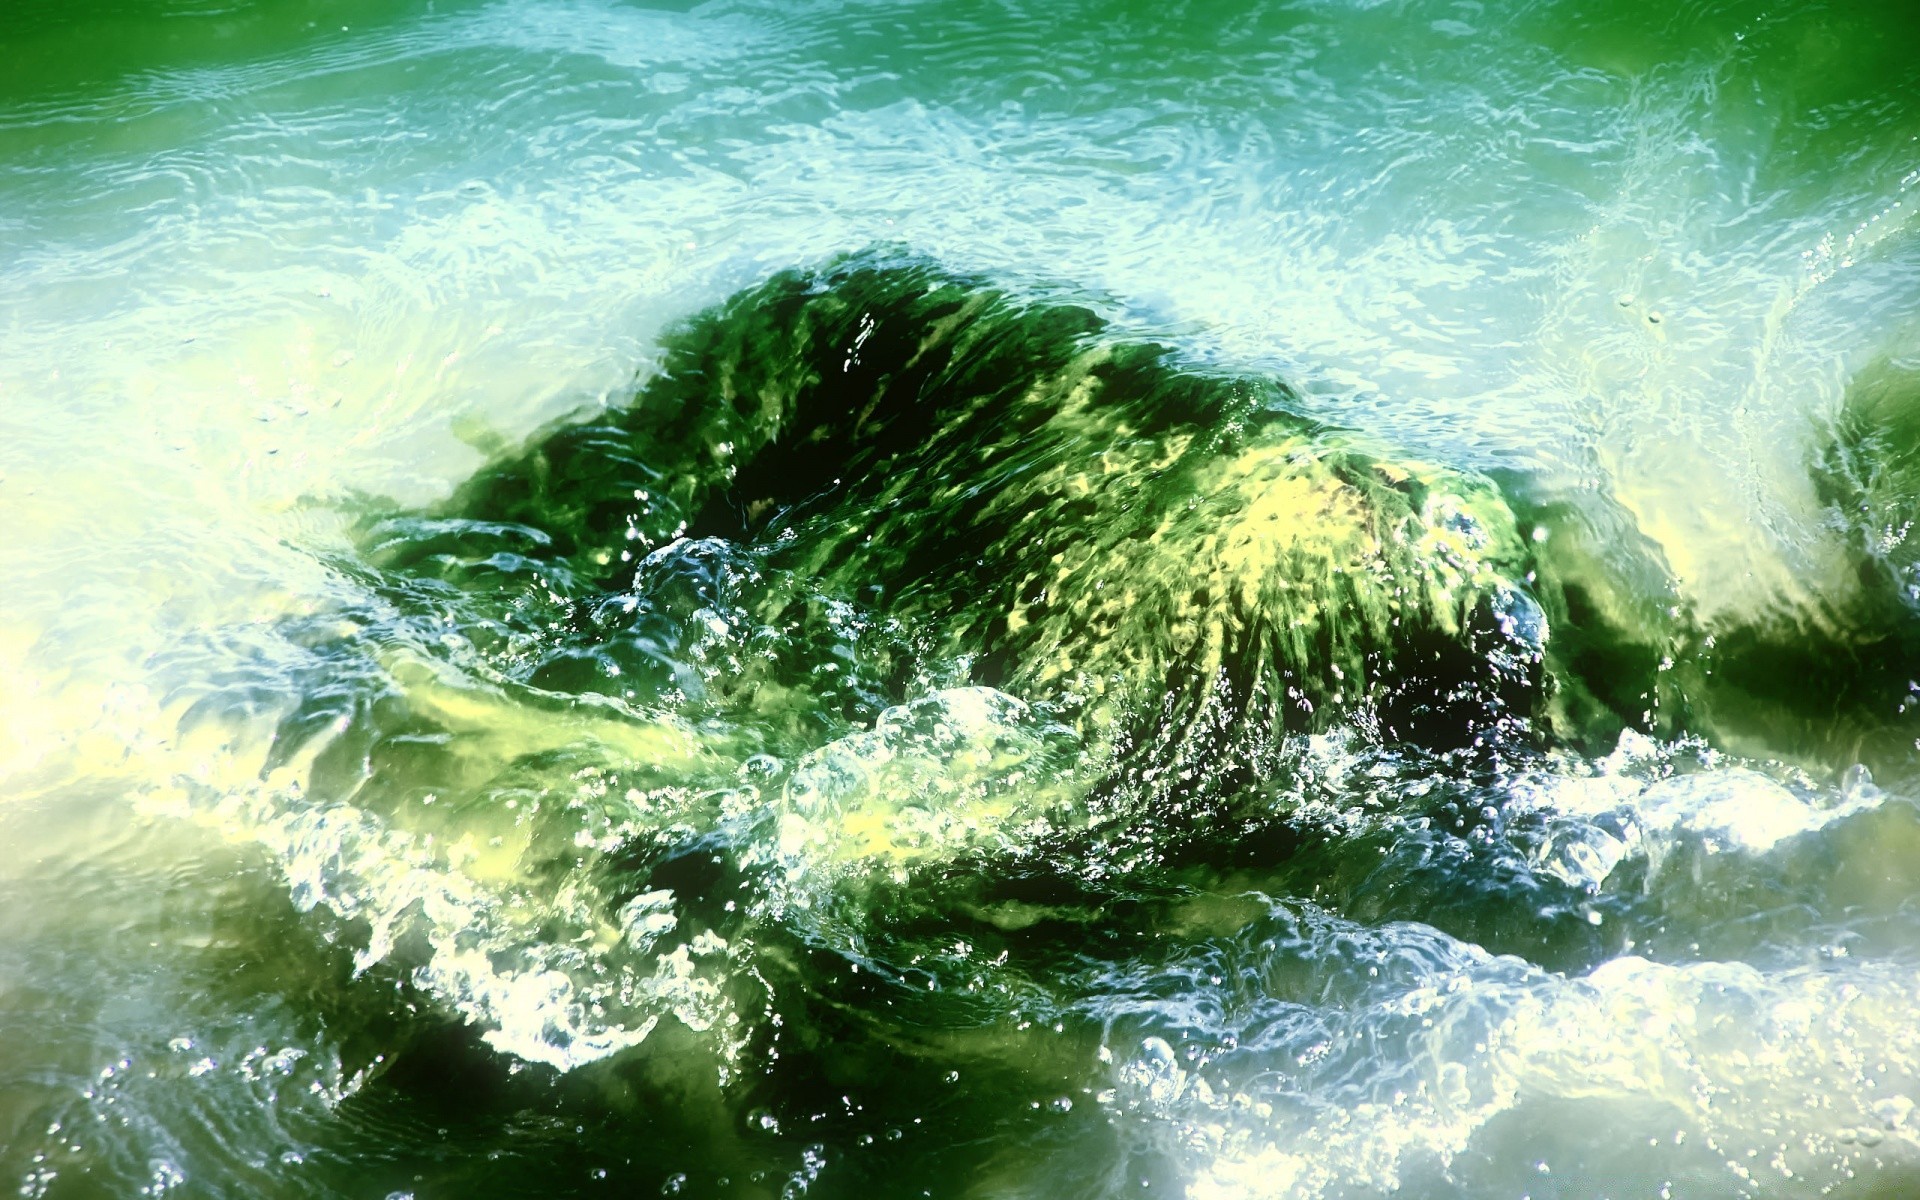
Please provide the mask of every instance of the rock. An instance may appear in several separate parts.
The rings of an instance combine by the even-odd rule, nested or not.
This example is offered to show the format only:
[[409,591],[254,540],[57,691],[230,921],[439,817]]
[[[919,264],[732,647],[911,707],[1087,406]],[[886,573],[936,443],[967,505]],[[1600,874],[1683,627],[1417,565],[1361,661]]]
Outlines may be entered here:
[[1164,347],[1117,338],[1086,308],[1028,302],[920,263],[858,258],[819,273],[785,273],[692,320],[672,338],[663,368],[626,407],[559,430],[477,476],[437,515],[500,538],[613,595],[634,587],[635,561],[676,538],[718,538],[755,548],[768,572],[752,618],[765,627],[794,626],[798,608],[838,600],[911,634],[916,662],[894,661],[894,704],[937,686],[989,686],[1045,707],[1145,770],[1220,772],[1223,755],[1258,755],[1280,732],[1359,723],[1386,736],[1457,746],[1533,707],[1546,628],[1521,586],[1529,554],[1499,493],[1485,478],[1436,466],[1309,418],[1283,382],[1193,367]]

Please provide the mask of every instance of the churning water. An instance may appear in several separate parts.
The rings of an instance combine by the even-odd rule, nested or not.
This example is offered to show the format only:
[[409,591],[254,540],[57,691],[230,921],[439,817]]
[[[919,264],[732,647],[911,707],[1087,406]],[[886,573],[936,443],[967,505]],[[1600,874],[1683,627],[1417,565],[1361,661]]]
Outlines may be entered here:
[[649,4],[600,0],[15,0],[0,38],[0,1173],[22,1196],[1425,1197],[1898,1197],[1920,1187],[1920,198],[1920,15],[1897,3],[1427,2]]

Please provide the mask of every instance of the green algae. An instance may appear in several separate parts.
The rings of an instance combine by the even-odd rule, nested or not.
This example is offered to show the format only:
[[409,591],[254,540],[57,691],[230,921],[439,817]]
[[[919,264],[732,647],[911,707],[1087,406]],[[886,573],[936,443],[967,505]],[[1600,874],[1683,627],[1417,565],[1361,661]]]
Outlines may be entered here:
[[622,410],[566,429],[467,483],[422,534],[375,545],[375,562],[430,560],[440,577],[467,581],[511,564],[611,591],[646,589],[653,554],[672,543],[753,558],[758,623],[805,622],[804,606],[841,602],[916,642],[921,661],[867,669],[872,678],[923,673],[996,687],[1067,712],[1084,729],[1127,725],[1172,692],[1176,721],[1205,722],[1211,705],[1231,706],[1233,720],[1271,729],[1327,726],[1313,707],[1393,709],[1393,685],[1448,643],[1466,647],[1447,668],[1474,671],[1496,602],[1513,590],[1527,556],[1502,499],[1488,481],[1417,461],[1305,418],[1283,383],[1186,368],[1165,348],[1116,340],[1087,309],[1020,303],[977,282],[915,266],[853,263],[774,279],[695,321],[672,338],[661,369]]

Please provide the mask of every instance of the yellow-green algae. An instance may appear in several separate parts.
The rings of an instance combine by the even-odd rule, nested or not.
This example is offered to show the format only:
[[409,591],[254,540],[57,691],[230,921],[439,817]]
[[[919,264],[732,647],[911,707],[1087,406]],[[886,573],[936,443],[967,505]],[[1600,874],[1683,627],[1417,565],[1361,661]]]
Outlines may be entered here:
[[[1497,490],[1485,479],[1400,455],[1307,417],[1284,383],[1187,366],[1165,348],[1115,337],[1084,307],[1025,301],[922,263],[869,254],[820,271],[783,274],[688,322],[629,405],[560,429],[481,473],[435,513],[375,522],[366,539],[402,605],[445,604],[489,689],[520,695],[527,721],[424,694],[412,709],[470,748],[480,739],[517,739],[528,755],[571,738],[595,742],[669,782],[685,782],[694,758],[851,754],[846,738],[866,739],[892,775],[787,814],[832,825],[786,842],[832,842],[831,857],[926,854],[933,828],[1014,827],[1083,802],[1090,788],[1190,802],[1271,763],[1284,735],[1356,723],[1378,735],[1456,746],[1525,721],[1534,706],[1545,627],[1523,584],[1527,548]],[[973,797],[949,744],[920,775],[944,780],[948,795],[913,799],[898,740],[915,703],[974,714],[934,724],[942,737],[1020,744],[981,752]],[[1012,787],[985,782],[1050,746],[1048,765]],[[539,695],[585,696],[553,716]],[[703,668],[651,671],[671,658]]]
[[673,339],[662,368],[627,408],[564,430],[471,482],[443,510],[464,523],[459,546],[434,561],[473,570],[507,537],[525,538],[523,553],[615,592],[628,586],[644,553],[676,538],[717,535],[749,547],[781,580],[754,604],[768,620],[802,590],[843,600],[912,629],[929,660],[967,661],[970,678],[1071,712],[1086,731],[1127,724],[1177,683],[1193,718],[1220,683],[1272,725],[1307,726],[1314,705],[1386,701],[1382,677],[1419,668],[1418,654],[1486,632],[1489,610],[1517,589],[1527,556],[1503,500],[1486,479],[1422,462],[1306,418],[1284,383],[1187,367],[1163,347],[1118,340],[1085,308],[1027,303],[924,265],[855,260],[824,272],[783,275],[696,319]]

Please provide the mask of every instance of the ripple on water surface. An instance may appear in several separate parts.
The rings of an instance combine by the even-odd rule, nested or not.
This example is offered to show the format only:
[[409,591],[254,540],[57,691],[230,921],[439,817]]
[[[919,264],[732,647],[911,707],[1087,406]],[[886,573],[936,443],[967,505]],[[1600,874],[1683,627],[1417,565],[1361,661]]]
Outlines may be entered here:
[[[1908,639],[1860,632],[1910,564],[1898,455],[1920,316],[1912,30],[1881,7],[1474,5],[704,5],[688,11],[583,0],[101,3],[16,12],[0,99],[0,291],[9,315],[0,379],[0,565],[10,581],[0,627],[0,911],[0,1163],[24,1194],[540,1194],[626,1185],[686,1194],[1141,1194],[1208,1196],[1897,1194],[1914,1183],[1915,810],[1899,702]],[[1236,791],[1102,790],[1085,760],[1100,733],[884,619],[884,601],[796,584],[792,564],[695,529],[611,607],[582,606],[529,542],[486,555],[492,610],[429,571],[368,566],[363,514],[418,513],[567,415],[622,403],[661,366],[663,330],[775,272],[874,245],[898,246],[1019,297],[1084,306],[1120,340],[1158,339],[1194,371],[1283,380],[1302,413],[1453,468],[1493,472],[1572,596],[1552,631],[1587,690],[1559,700],[1593,735],[1475,756],[1393,743],[1341,722],[1276,738]],[[1196,725],[1186,768],[1246,754],[1246,742]]]

